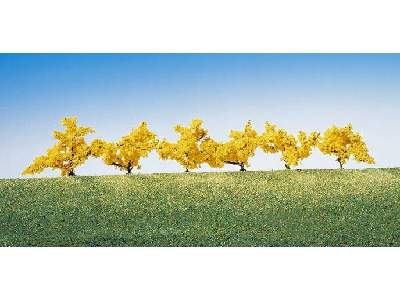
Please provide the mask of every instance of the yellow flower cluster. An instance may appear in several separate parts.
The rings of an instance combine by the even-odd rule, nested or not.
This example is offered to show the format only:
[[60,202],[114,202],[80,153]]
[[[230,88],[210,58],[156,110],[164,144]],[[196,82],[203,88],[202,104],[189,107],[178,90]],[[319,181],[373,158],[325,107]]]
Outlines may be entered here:
[[156,135],[149,130],[146,123],[142,122],[137,128],[132,129],[128,135],[124,136],[118,141],[114,143],[105,141],[100,139],[95,139],[91,145],[91,154],[95,157],[101,157],[106,165],[111,165],[125,171],[130,174],[133,168],[141,169],[139,162],[142,157],[147,157],[152,150],[157,146],[158,142]]
[[199,168],[203,162],[211,167],[220,168],[227,164],[239,165],[242,171],[245,171],[244,166],[248,166],[248,159],[255,155],[255,151],[258,146],[258,138],[257,133],[252,127],[250,122],[247,123],[243,131],[238,131],[232,130],[230,134],[230,140],[225,143],[218,143],[207,135],[207,130],[201,127],[203,121],[196,119],[191,122],[190,127],[183,127],[179,125],[174,130],[179,133],[180,137],[177,143],[171,143],[164,139],[159,145],[157,149],[161,159],[170,159],[175,160],[181,164],[187,171],[193,169]]
[[279,153],[287,169],[293,166],[298,166],[300,162],[311,155],[313,149],[317,147],[322,153],[335,156],[341,167],[352,157],[357,161],[372,164],[375,160],[369,155],[367,147],[360,134],[353,131],[351,124],[342,128],[334,126],[330,128],[321,136],[318,132],[314,131],[308,135],[303,131],[299,131],[296,136],[268,122],[265,125],[264,131],[260,135],[254,130],[249,120],[242,131],[232,130],[228,141],[220,143],[208,136],[208,131],[202,127],[202,120],[198,119],[192,120],[190,126],[186,127],[179,125],[175,126],[175,132],[179,134],[179,139],[174,144],[165,139],[159,142],[156,135],[148,129],[147,125],[144,121],[136,128],[116,142],[109,142],[96,138],[89,146],[85,141],[85,136],[95,131],[90,128],[76,126],[77,117],[63,118],[62,123],[66,128],[65,132],[54,131],[54,138],[58,140],[57,144],[48,150],[47,154],[36,158],[32,164],[23,171],[23,175],[39,173],[47,168],[60,169],[62,176],[75,175],[74,169],[81,165],[91,156],[101,158],[106,165],[114,166],[130,174],[133,168],[140,168],[140,158],[147,157],[154,148],[162,160],[175,160],[187,171],[198,168],[204,163],[215,168],[220,168],[227,164],[238,165],[243,172],[249,165],[249,159],[254,156],[257,148],[261,148],[265,153]]
[[230,135],[230,139],[226,143],[222,143],[218,149],[216,155],[221,164],[231,164],[240,166],[240,170],[243,171],[245,170],[244,166],[249,166],[248,160],[255,155],[255,152],[258,146],[258,136],[257,132],[253,129],[250,121],[248,121],[245,126],[243,131],[231,130]]
[[200,148],[200,144],[207,135],[207,130],[201,127],[202,121],[198,119],[193,119],[189,127],[184,127],[178,124],[175,128],[175,132],[181,136],[176,143],[169,142],[165,139],[161,141],[157,148],[157,151],[161,159],[166,160],[168,159],[175,160],[185,168],[186,172],[192,169],[200,168],[200,164],[204,162],[204,158]]
[[265,129],[259,140],[261,149],[266,153],[274,153],[281,152],[281,160],[285,162],[286,169],[290,169],[291,166],[296,166],[304,159],[311,155],[311,151],[318,144],[319,133],[315,131],[308,136],[304,131],[299,131],[297,138],[293,134],[288,134],[286,130],[277,128],[277,126],[267,122],[265,125]]
[[54,131],[53,136],[58,142],[48,150],[46,155],[37,157],[32,164],[25,169],[21,174],[24,175],[39,173],[48,168],[57,169],[61,170],[61,175],[64,176],[68,175],[69,176],[75,175],[74,171],[76,167],[82,165],[88,158],[91,151],[90,146],[85,143],[85,136],[95,131],[93,129],[86,127],[78,127],[76,123],[78,118],[72,117],[70,118],[64,118],[62,121],[62,125],[66,128],[65,132]]
[[367,147],[362,137],[359,133],[353,131],[352,125],[351,123],[346,126],[342,128],[340,128],[333,126],[327,130],[325,132],[318,146],[319,149],[322,153],[330,155],[334,155],[340,166],[342,168],[345,163],[347,163],[350,157],[353,156],[356,161],[363,162],[370,164],[375,163],[374,159],[369,155]]

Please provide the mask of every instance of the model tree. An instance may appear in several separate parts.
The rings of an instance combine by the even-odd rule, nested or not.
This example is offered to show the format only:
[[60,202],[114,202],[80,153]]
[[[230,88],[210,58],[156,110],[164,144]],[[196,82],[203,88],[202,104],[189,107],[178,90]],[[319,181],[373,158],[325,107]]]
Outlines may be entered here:
[[79,127],[77,124],[77,117],[71,117],[62,119],[62,125],[66,127],[64,132],[54,131],[53,136],[58,142],[48,150],[46,155],[43,155],[36,158],[31,165],[26,168],[21,174],[24,175],[40,173],[48,168],[57,169],[61,170],[61,176],[71,176],[75,175],[75,169],[86,161],[90,154],[90,148],[85,141],[85,136],[95,131],[88,127]]
[[350,157],[353,157],[356,161],[371,164],[375,163],[374,158],[369,155],[367,147],[362,137],[359,133],[353,131],[352,125],[350,123],[346,126],[341,128],[334,125],[330,128],[325,131],[320,142],[318,146],[321,152],[328,155],[332,155],[336,157],[336,160],[339,164],[340,168],[343,168],[343,165],[347,163]]
[[140,159],[148,156],[151,151],[156,148],[158,141],[156,135],[148,129],[146,122],[142,122],[137,128],[132,129],[128,135],[124,136],[118,141],[114,143],[109,142],[99,139],[94,140],[91,145],[91,152],[93,156],[102,158],[102,159],[106,165],[114,166],[121,170],[126,171],[127,174],[131,174],[133,168],[141,169]]
[[261,149],[266,153],[281,153],[281,160],[285,162],[285,168],[288,169],[299,164],[302,160],[310,156],[313,148],[318,144],[319,133],[314,131],[309,136],[303,131],[299,131],[297,138],[293,134],[289,134],[286,130],[277,128],[277,126],[266,121],[265,125],[265,129],[259,140]]
[[210,167],[215,168],[220,168],[224,167],[224,162],[218,156],[219,150],[222,145],[222,144],[217,142],[211,138],[207,137],[201,142],[200,147],[200,152],[202,153],[203,157],[203,162],[209,165]]
[[249,166],[248,160],[255,155],[255,152],[258,146],[258,134],[253,128],[249,120],[244,127],[243,131],[231,130],[230,134],[230,138],[227,142],[222,144],[217,148],[216,157],[217,161],[220,163],[236,165],[240,166],[240,171],[246,171],[245,167]]
[[175,132],[181,135],[176,143],[171,143],[165,139],[158,144],[157,151],[161,159],[165,160],[169,159],[177,161],[181,165],[183,166],[186,172],[193,169],[199,168],[204,161],[204,157],[200,150],[200,143],[206,138],[207,130],[202,127],[202,120],[198,119],[193,119],[189,127],[178,125],[175,128]]

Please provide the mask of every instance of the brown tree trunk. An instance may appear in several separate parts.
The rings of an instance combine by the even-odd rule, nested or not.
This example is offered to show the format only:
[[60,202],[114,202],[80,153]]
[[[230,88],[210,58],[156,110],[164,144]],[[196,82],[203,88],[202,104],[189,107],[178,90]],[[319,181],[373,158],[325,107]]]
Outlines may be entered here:
[[133,168],[133,166],[132,168],[130,163],[128,163],[127,171],[127,175],[130,175]]
[[343,163],[339,160],[341,159],[337,159],[338,162],[340,166],[340,169],[343,169]]
[[288,171],[289,170],[291,169],[289,165],[285,163],[285,167]]
[[188,173],[189,171],[187,167],[185,170],[185,173]]
[[72,171],[69,171],[68,176],[75,176],[74,170],[70,170]]
[[242,163],[231,161],[224,161],[224,163],[229,164],[236,165],[240,166],[240,171],[246,171],[245,166],[244,168],[244,163]]

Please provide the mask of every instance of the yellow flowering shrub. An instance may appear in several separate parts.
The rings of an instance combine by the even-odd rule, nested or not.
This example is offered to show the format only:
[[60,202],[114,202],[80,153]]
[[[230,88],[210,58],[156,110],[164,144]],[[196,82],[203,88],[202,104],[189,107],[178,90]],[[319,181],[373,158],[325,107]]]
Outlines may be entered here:
[[118,141],[114,143],[98,139],[94,140],[91,145],[91,152],[93,156],[102,158],[105,164],[117,167],[118,169],[123,170],[130,174],[133,168],[140,169],[140,159],[148,156],[151,151],[156,148],[158,141],[156,135],[149,130],[146,123],[142,122],[137,128],[132,129],[128,135],[124,136]]
[[342,128],[333,126],[325,131],[322,137],[315,130],[308,135],[303,131],[299,131],[297,135],[291,134],[271,123],[266,122],[261,136],[254,130],[250,121],[246,123],[243,130],[231,130],[228,142],[217,142],[208,136],[208,131],[202,127],[203,121],[199,119],[193,119],[188,127],[177,125],[174,129],[179,136],[178,140],[174,143],[164,139],[159,143],[156,134],[148,129],[146,122],[142,122],[139,126],[116,142],[110,142],[100,139],[95,139],[89,146],[85,141],[85,136],[95,131],[91,128],[77,126],[77,117],[69,117],[62,119],[62,124],[65,128],[64,132],[54,131],[53,135],[57,142],[54,146],[47,150],[46,154],[38,157],[21,173],[24,175],[40,173],[47,168],[60,169],[62,177],[75,175],[75,169],[86,161],[90,155],[101,158],[106,165],[114,166],[128,174],[135,168],[140,169],[140,162],[141,158],[147,157],[154,148],[162,160],[176,160],[187,172],[200,167],[204,162],[213,168],[221,168],[228,164],[240,166],[240,171],[245,171],[249,164],[249,159],[254,156],[258,146],[266,153],[280,153],[280,158],[285,164],[286,169],[299,165],[301,161],[310,156],[314,148],[318,147],[322,153],[335,156],[341,168],[352,157],[357,161],[371,164],[376,162],[369,154],[367,147],[361,135],[353,130],[351,123]]
[[356,161],[371,164],[375,163],[374,158],[369,155],[367,147],[362,137],[359,133],[353,131],[352,125],[350,122],[347,126],[340,128],[335,126],[335,125],[325,131],[320,142],[318,146],[322,153],[335,156],[337,161],[342,169],[343,165],[348,162],[349,158],[353,157]]
[[259,144],[262,150],[266,153],[281,153],[281,160],[285,162],[285,168],[288,169],[293,166],[297,166],[304,159],[310,156],[313,148],[317,145],[319,137],[319,133],[315,131],[308,135],[303,131],[299,131],[297,138],[293,134],[289,134],[286,130],[277,128],[277,126],[266,121],[264,131],[259,140]]
[[216,154],[216,159],[220,163],[236,165],[240,166],[240,171],[246,171],[245,167],[249,166],[248,160],[255,155],[255,152],[258,146],[258,133],[254,130],[250,121],[248,121],[245,126],[243,131],[231,130],[230,135],[230,139],[226,143],[222,143],[217,149]]
[[166,160],[168,159],[175,160],[184,167],[186,172],[193,169],[199,168],[204,161],[204,156],[200,149],[201,142],[206,138],[207,130],[201,127],[203,122],[199,119],[193,119],[189,127],[178,125],[175,128],[175,132],[181,135],[176,143],[171,143],[165,139],[160,142],[157,148],[157,151],[161,159]]
[[210,167],[217,168],[221,168],[224,166],[224,162],[217,157],[218,151],[218,149],[223,145],[208,137],[201,142],[200,147],[200,151],[203,155],[203,162],[208,164]]
[[43,171],[47,168],[57,169],[61,170],[61,176],[71,176],[75,175],[75,169],[86,161],[90,154],[90,148],[85,141],[85,136],[95,131],[88,127],[81,127],[77,126],[77,117],[71,117],[62,119],[62,125],[66,128],[64,132],[54,131],[53,136],[58,142],[48,150],[46,155],[43,155],[36,158],[31,165],[26,168],[22,173],[22,175],[26,175],[39,173]]

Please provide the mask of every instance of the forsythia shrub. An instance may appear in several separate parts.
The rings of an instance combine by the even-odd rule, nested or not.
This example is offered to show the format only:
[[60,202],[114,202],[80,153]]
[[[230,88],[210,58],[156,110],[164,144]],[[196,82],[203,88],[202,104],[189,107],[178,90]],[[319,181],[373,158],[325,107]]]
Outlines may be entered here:
[[200,152],[202,153],[203,157],[203,162],[208,164],[210,167],[217,168],[221,168],[224,166],[224,162],[217,155],[219,150],[222,145],[211,138],[207,137],[201,142],[200,147]]
[[285,162],[285,168],[289,170],[291,166],[296,166],[304,159],[310,156],[313,148],[317,145],[319,137],[319,133],[314,131],[309,136],[303,131],[299,131],[297,139],[294,135],[288,133],[283,129],[278,129],[276,125],[266,122],[265,125],[265,129],[259,140],[261,149],[266,153],[274,153],[281,152],[281,160]]
[[124,136],[118,141],[114,143],[109,142],[99,139],[94,140],[91,145],[91,152],[93,156],[102,158],[105,164],[114,166],[130,174],[134,167],[140,169],[141,167],[139,163],[140,159],[147,156],[157,146],[158,142],[156,135],[149,130],[146,123],[142,122],[137,128],[132,129],[128,135]]
[[336,159],[340,166],[340,168],[343,168],[343,165],[348,162],[349,159],[352,155],[356,161],[363,162],[370,164],[375,163],[374,159],[369,155],[367,147],[362,137],[359,133],[353,131],[351,123],[348,124],[348,125],[342,128],[337,127],[333,126],[325,131],[322,137],[321,141],[318,146],[321,152],[325,154],[332,155],[336,156]]
[[165,139],[161,141],[157,148],[157,151],[161,159],[166,160],[168,159],[175,160],[184,167],[186,172],[193,169],[199,168],[204,161],[204,157],[200,149],[200,143],[206,138],[207,130],[201,127],[203,122],[199,119],[193,119],[189,127],[184,127],[178,124],[175,128],[175,131],[181,136],[176,143],[169,142]]
[[67,128],[64,132],[54,131],[53,136],[58,142],[48,150],[46,155],[37,157],[32,164],[25,169],[22,173],[22,175],[34,174],[42,172],[45,168],[60,169],[62,176],[71,176],[75,175],[75,168],[83,164],[88,158],[90,154],[90,148],[86,143],[84,138],[87,135],[94,132],[94,130],[88,127],[78,127],[76,123],[77,121],[77,117],[73,117],[69,118],[64,118],[61,124]]
[[94,132],[93,128],[76,126],[77,117],[66,118],[62,119],[62,123],[66,128],[64,132],[54,131],[53,137],[59,141],[54,146],[47,150],[47,154],[37,157],[32,164],[23,171],[22,175],[41,173],[45,168],[60,169],[62,177],[75,175],[75,169],[86,161],[90,155],[101,158],[106,165],[114,166],[130,174],[133,168],[141,169],[140,159],[148,156],[151,151],[155,149],[163,161],[169,159],[177,161],[187,171],[199,168],[203,162],[214,168],[222,168],[226,164],[238,165],[241,171],[245,171],[249,164],[249,159],[255,155],[255,151],[259,147],[266,153],[280,153],[286,169],[299,165],[301,161],[310,156],[314,148],[318,147],[322,153],[335,156],[341,169],[351,156],[357,161],[371,164],[376,162],[369,154],[367,147],[361,135],[353,130],[351,123],[342,128],[334,126],[325,131],[322,137],[315,130],[308,135],[303,131],[299,131],[297,136],[293,135],[271,123],[265,122],[264,132],[259,136],[249,120],[243,130],[231,130],[228,141],[220,143],[208,136],[208,131],[202,127],[202,120],[198,119],[192,120],[189,127],[179,125],[175,126],[175,132],[179,134],[179,138],[175,144],[165,139],[159,142],[156,135],[148,129],[147,125],[144,121],[136,128],[116,142],[108,142],[101,139],[95,139],[89,146],[85,141],[85,136]]
[[258,140],[259,138],[257,132],[253,128],[250,121],[248,121],[245,126],[243,131],[231,130],[230,135],[230,140],[225,143],[223,143],[217,148],[216,155],[216,160],[222,163],[236,165],[240,166],[240,171],[246,171],[245,167],[248,167],[249,165],[248,161],[250,157],[253,157],[258,146]]

